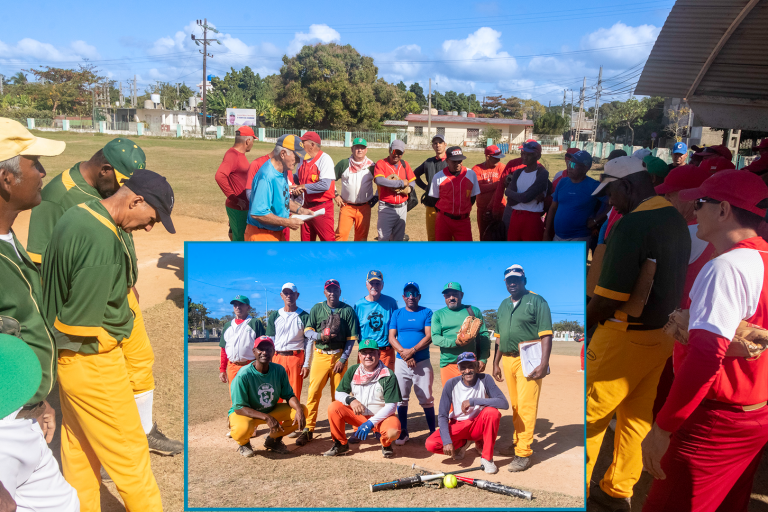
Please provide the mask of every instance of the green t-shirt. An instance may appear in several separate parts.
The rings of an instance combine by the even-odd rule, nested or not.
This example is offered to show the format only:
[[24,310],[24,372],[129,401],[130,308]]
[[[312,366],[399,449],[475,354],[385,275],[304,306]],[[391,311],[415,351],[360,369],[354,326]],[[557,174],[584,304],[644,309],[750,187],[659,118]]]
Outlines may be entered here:
[[128,304],[128,285],[134,281],[130,254],[123,236],[104,206],[98,201],[93,201],[68,210],[57,223],[43,259],[42,271],[46,320],[52,325],[58,348],[91,354],[109,351],[131,334],[134,318]]
[[665,325],[669,315],[678,307],[683,292],[691,246],[691,240],[686,221],[672,205],[662,197],[656,196],[642,203],[634,210],[619,220],[614,226],[609,235],[601,273],[594,294],[623,302],[628,300],[640,273],[643,263],[648,259],[656,260],[656,270],[648,299],[640,317],[630,317],[617,310],[615,318],[629,323],[628,329],[641,330],[659,329]]
[[551,313],[548,304],[545,299],[533,292],[528,291],[514,307],[510,296],[503,300],[498,309],[497,316],[497,334],[499,335],[500,349],[503,353],[517,351],[520,342],[539,340],[542,336],[553,335]]
[[[314,343],[317,349],[326,350],[332,350],[343,349],[347,340],[357,340],[359,336],[359,321],[352,307],[341,301],[338,307],[333,311],[341,316],[341,327],[340,334],[338,339],[326,342],[318,340]],[[310,311],[308,321],[306,324],[305,331],[312,330],[322,334],[320,326],[322,322],[328,319],[331,314],[331,309],[325,301],[314,305]]]
[[[474,352],[479,360],[486,362],[490,355],[490,342],[488,329],[483,321],[477,336],[474,340],[465,345],[460,347],[456,345],[456,337],[465,318],[469,316],[466,304],[454,312],[447,307],[437,310],[432,317],[431,329],[432,341],[436,346],[440,347],[440,368],[456,363],[459,355],[464,352]],[[476,307],[472,306],[472,311],[477,318],[483,319],[481,311]]]
[[[383,403],[398,403],[403,401],[397,379],[393,371],[389,370],[389,376],[379,378],[375,385],[380,389],[365,394],[374,400],[379,399],[383,399]],[[361,364],[354,364],[348,368],[338,386],[336,390],[342,392],[353,395],[357,398],[359,398],[361,403],[367,407],[379,405],[382,404],[374,404],[362,397],[360,392],[355,390],[352,383],[355,372]]]
[[35,404],[45,399],[52,389],[56,379],[57,353],[53,334],[43,315],[44,308],[40,274],[36,266],[12,232],[15,248],[5,241],[0,241],[0,315],[14,318],[20,325],[20,337],[34,352],[39,359],[42,371],[42,381],[37,391],[26,404]]
[[228,413],[231,414],[237,410],[247,407],[263,413],[270,413],[275,407],[281,398],[286,402],[295,395],[289,382],[286,371],[281,365],[274,363],[269,364],[267,373],[261,374],[252,363],[241,369],[237,374],[231,385],[231,392],[232,406]]

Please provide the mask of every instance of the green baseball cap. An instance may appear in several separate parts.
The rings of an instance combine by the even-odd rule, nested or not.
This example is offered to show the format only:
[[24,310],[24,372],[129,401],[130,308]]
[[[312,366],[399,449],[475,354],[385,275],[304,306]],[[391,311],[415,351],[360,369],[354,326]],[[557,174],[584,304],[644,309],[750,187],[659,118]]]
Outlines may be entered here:
[[235,301],[240,302],[250,306],[250,302],[249,298],[243,295],[236,295],[230,302],[230,304],[234,304]]
[[650,174],[659,176],[661,178],[665,178],[669,174],[670,170],[667,163],[660,158],[651,155],[647,155],[643,160],[645,164],[647,170]]
[[113,140],[106,144],[102,150],[105,157],[114,168],[118,183],[131,177],[135,169],[144,169],[146,166],[146,159],[144,151],[136,144],[132,141],[126,138],[119,138]]
[[360,341],[358,347],[358,351],[360,351],[364,349],[374,349],[379,350],[379,346],[375,340],[367,339],[365,339]]
[[443,288],[443,293],[447,290],[453,290],[457,291],[462,292],[462,289],[460,284],[456,282],[448,282]]
[[352,143],[352,146],[359,145],[366,147],[367,147],[367,141],[363,138],[355,138]]
[[33,351],[25,342],[18,338],[7,334],[0,334],[0,387],[3,391],[0,395],[0,418],[7,416],[26,404],[32,397],[38,389],[42,380],[42,370],[39,360]]

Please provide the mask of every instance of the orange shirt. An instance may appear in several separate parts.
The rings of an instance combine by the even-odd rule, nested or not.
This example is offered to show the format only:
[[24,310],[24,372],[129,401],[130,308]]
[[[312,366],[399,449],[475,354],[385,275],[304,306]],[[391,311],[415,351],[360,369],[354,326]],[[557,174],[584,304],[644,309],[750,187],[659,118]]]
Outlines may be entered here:
[[[395,173],[400,179],[405,181],[410,184],[416,179],[414,174],[408,163],[402,159],[394,166],[386,159],[382,159],[375,164],[374,173],[374,180],[378,177],[387,178]],[[378,186],[380,201],[392,204],[400,204],[407,201],[408,196],[395,193],[391,188],[383,186]]]

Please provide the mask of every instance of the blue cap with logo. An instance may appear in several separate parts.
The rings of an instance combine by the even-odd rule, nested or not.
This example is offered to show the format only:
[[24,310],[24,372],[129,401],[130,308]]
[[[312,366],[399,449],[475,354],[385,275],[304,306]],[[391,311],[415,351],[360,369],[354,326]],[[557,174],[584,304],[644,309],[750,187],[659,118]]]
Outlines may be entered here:
[[589,169],[592,165],[592,157],[590,153],[586,151],[581,150],[568,156],[570,157],[570,159],[577,163],[581,164],[585,166]]
[[419,285],[415,282],[410,282],[406,283],[403,289],[404,291],[408,288],[411,287],[415,288],[418,293],[420,293],[420,289]]
[[688,148],[686,144],[682,142],[678,142],[673,145],[673,149],[672,153],[675,154],[685,154],[688,152]]
[[536,141],[534,140],[530,140],[525,142],[522,146],[521,151],[529,153],[536,153],[540,154],[542,151],[541,145]]
[[473,362],[477,361],[476,355],[472,352],[463,352],[458,356],[457,360],[457,364],[459,364],[463,362]]
[[366,281],[368,282],[376,280],[377,281],[383,281],[383,275],[381,271],[377,270],[372,270],[367,273],[367,276]]

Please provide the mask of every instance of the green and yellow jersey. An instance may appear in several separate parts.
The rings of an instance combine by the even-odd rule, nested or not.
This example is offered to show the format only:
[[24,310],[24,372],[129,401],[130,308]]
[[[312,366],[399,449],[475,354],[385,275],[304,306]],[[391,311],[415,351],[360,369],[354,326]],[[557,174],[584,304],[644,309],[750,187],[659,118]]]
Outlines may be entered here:
[[[456,346],[456,339],[464,319],[468,317],[467,306],[463,306],[455,311],[447,307],[442,308],[433,313],[431,324],[432,342],[440,348],[440,368],[456,363],[459,355],[464,352],[474,352],[478,360],[486,362],[490,355],[490,344],[489,333],[484,320],[475,339],[463,346]],[[483,319],[482,313],[477,307],[471,306],[476,318]]]
[[515,305],[512,301],[510,296],[504,299],[498,308],[497,321],[497,335],[499,339],[500,350],[505,353],[519,351],[518,345],[522,342],[539,340],[542,336],[553,335],[551,313],[548,304],[540,295],[527,291]]

